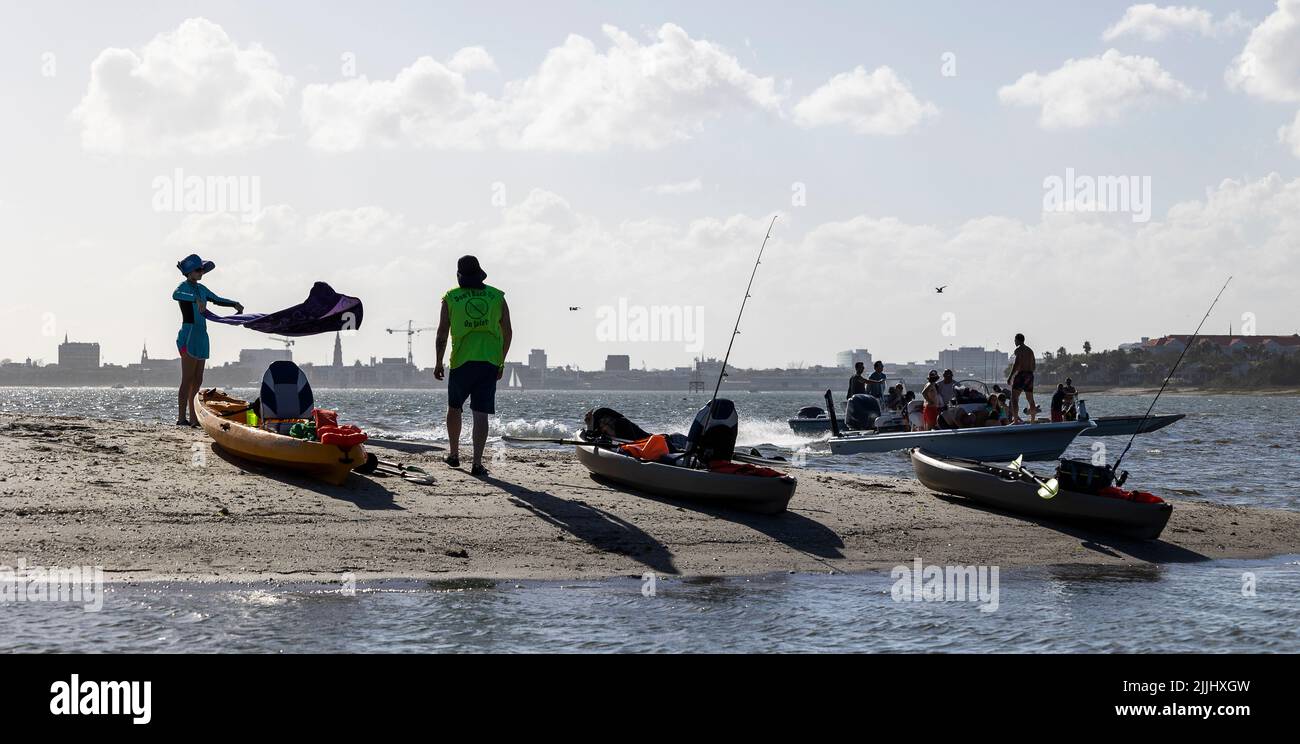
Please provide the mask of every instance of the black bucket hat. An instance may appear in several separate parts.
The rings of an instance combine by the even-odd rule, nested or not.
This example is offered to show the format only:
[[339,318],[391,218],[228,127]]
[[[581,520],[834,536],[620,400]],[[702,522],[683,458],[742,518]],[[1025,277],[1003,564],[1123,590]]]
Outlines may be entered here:
[[460,281],[467,284],[478,284],[483,282],[487,276],[486,272],[482,269],[477,258],[472,255],[465,255],[460,258],[457,263],[457,276]]

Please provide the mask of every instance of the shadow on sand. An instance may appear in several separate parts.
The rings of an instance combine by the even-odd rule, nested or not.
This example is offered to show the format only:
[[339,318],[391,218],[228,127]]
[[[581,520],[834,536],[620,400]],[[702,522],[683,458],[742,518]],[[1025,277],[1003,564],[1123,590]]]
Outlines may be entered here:
[[819,559],[840,559],[844,557],[840,549],[845,546],[838,534],[818,522],[795,512],[788,511],[775,515],[758,514],[736,509],[661,496],[637,490],[591,473],[592,480],[622,493],[686,509],[745,526],[780,542],[790,548]]
[[238,468],[283,484],[305,489],[332,498],[349,502],[364,510],[403,510],[393,502],[394,494],[375,479],[352,473],[345,485],[337,486],[324,483],[305,476],[246,460],[224,450],[213,442],[212,449],[221,459]]
[[958,496],[934,493],[935,497],[964,507],[1004,516],[1024,522],[1038,525],[1079,539],[1081,546],[1110,557],[1118,558],[1126,555],[1133,558],[1151,563],[1189,563],[1210,560],[1207,556],[1160,539],[1152,540],[1140,540],[1127,538],[1063,522],[1017,514],[992,508]]
[[625,556],[641,563],[659,573],[668,574],[679,573],[673,562],[672,553],[660,542],[636,526],[604,511],[579,501],[573,501],[504,481],[489,476],[481,480],[500,489],[511,497],[513,502],[530,511],[540,518],[578,538],[601,551]]

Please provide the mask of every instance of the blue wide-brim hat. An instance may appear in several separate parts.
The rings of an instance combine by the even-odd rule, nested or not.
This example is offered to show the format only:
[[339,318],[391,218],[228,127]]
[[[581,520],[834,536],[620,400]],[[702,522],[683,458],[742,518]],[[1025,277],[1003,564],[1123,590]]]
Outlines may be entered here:
[[215,263],[211,261],[204,261],[201,257],[196,254],[191,254],[176,264],[181,273],[187,275],[193,271],[201,269],[204,273],[208,273],[215,269]]

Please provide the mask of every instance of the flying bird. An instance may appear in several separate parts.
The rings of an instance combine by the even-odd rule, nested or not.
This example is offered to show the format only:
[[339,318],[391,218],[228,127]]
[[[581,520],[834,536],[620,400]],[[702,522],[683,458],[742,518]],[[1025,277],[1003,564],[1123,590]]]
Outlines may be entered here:
[[574,306],[570,306],[569,309],[571,311],[577,311],[581,309],[580,307]]
[[943,293],[943,292],[947,285],[945,285],[935,288],[936,293]]

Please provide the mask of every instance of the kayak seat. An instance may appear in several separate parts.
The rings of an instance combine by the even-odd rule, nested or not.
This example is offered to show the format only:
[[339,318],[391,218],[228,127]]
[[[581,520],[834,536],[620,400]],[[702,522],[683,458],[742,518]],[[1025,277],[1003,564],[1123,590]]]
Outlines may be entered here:
[[293,362],[282,360],[271,363],[263,378],[260,395],[260,415],[266,429],[286,435],[293,424],[309,418],[314,407],[314,396],[310,384],[302,370]]

